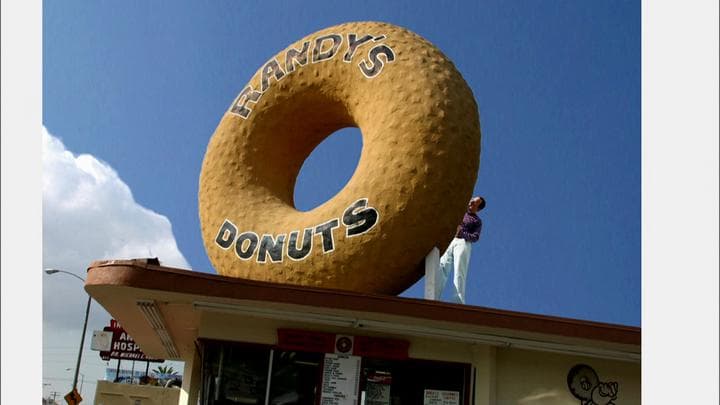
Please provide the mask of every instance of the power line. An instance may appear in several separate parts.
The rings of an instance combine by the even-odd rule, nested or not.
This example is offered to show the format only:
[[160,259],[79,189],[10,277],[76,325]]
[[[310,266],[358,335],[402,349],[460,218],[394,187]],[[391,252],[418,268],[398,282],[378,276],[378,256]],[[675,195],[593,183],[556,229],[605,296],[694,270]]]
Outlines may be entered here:
[[[62,381],[73,381],[73,378],[59,378],[47,377],[42,379],[45,379],[43,380]],[[97,384],[97,381],[87,380],[83,382],[85,383],[83,384]]]

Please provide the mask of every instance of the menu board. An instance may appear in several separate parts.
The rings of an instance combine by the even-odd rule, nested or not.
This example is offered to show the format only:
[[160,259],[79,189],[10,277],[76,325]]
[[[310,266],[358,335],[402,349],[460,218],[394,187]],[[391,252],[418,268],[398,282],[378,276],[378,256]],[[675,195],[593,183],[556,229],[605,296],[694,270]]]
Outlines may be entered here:
[[358,393],[360,370],[361,357],[349,355],[333,354],[325,354],[323,366],[323,375],[320,405],[356,405],[358,398]]
[[460,393],[456,391],[451,391],[435,390],[425,389],[424,392],[424,398],[423,405],[459,405],[460,397]]

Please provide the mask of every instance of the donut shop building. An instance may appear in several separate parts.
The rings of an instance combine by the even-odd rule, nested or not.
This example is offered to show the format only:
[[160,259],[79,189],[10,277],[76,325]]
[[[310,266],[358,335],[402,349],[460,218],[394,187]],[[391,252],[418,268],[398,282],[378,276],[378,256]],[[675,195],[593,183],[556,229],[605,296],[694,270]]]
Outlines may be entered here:
[[639,328],[537,315],[425,300],[245,280],[160,266],[155,259],[92,262],[84,289],[120,323],[148,356],[185,362],[179,405],[260,404],[477,405],[504,404],[640,404],[640,353],[641,332]]

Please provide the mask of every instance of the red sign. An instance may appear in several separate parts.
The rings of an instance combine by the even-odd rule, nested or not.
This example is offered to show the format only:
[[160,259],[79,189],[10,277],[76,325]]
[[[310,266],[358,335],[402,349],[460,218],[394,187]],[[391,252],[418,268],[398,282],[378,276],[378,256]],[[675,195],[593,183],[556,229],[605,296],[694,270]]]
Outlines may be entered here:
[[278,346],[284,350],[333,353],[335,350],[335,334],[319,332],[313,332],[290,329],[278,329]]
[[404,340],[361,336],[355,336],[351,338],[330,333],[280,328],[278,332],[278,348],[285,350],[331,353],[350,353],[356,356],[392,359],[408,359],[409,342]]
[[355,346],[353,351],[353,355],[365,357],[371,357],[402,360],[408,358],[409,342],[405,340],[384,338],[369,337],[363,336],[356,336],[354,340]]
[[111,325],[103,328],[104,331],[108,331],[113,333],[110,351],[100,351],[100,356],[102,360],[116,359],[145,361],[152,362],[164,362],[164,359],[158,359],[148,358],[142,351],[130,335],[129,336],[116,320],[112,319],[110,324]]

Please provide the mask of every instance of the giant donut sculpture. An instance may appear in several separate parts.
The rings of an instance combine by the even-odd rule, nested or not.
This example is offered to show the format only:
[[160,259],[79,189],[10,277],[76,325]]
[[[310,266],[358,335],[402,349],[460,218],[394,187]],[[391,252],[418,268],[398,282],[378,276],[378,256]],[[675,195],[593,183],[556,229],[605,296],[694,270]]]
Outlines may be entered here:
[[[424,38],[401,27],[379,22],[353,22],[327,28],[305,37],[274,56],[258,70],[225,113],[209,143],[203,163],[199,188],[199,210],[205,249],[218,274],[255,280],[373,293],[398,294],[422,277],[424,258],[435,246],[443,250],[452,238],[470,199],[479,167],[480,137],[478,110],[471,90],[450,60]],[[363,146],[357,169],[345,187],[331,199],[308,213],[295,209],[293,197],[295,181],[303,163],[316,146],[335,131],[345,127],[358,127],[362,134]]]

